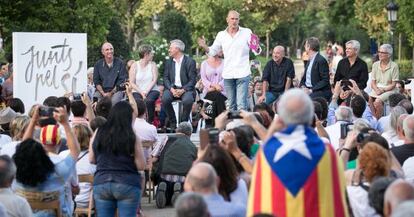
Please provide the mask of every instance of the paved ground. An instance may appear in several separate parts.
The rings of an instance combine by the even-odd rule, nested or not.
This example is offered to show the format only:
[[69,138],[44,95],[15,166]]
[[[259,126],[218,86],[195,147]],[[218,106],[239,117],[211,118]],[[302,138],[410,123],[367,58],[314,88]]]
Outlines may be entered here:
[[143,197],[142,200],[141,204],[143,209],[144,216],[147,217],[171,217],[175,216],[175,209],[170,206],[162,209],[158,209],[155,204],[155,202],[153,199],[150,204],[147,197]]

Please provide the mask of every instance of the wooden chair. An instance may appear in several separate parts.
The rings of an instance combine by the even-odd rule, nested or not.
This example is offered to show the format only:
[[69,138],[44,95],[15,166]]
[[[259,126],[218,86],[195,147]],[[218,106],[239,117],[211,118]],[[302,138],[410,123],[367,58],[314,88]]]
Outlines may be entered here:
[[[148,172],[148,180],[145,180],[144,187],[144,191],[142,192],[146,192],[148,195],[148,199],[149,203],[151,203],[153,196],[154,198],[155,192],[154,194],[155,190],[151,179],[151,170],[150,168],[146,168],[145,171]],[[157,142],[155,141],[150,141],[144,140],[142,141],[141,141],[143,148],[150,148],[152,151],[154,144]],[[147,185],[148,182],[148,187]]]
[[27,200],[33,211],[36,210],[51,210],[55,213],[56,217],[62,217],[62,213],[61,210],[59,197],[60,193],[59,191],[49,192],[37,192],[21,190],[17,190],[16,193],[17,194],[23,197]]
[[85,208],[77,207],[74,212],[75,216],[76,217],[77,217],[81,214],[87,214],[88,217],[90,217],[95,213],[93,209],[94,208],[93,193],[93,187],[94,176],[90,174],[85,174],[87,175],[78,175],[78,177],[79,183],[83,183],[82,182],[91,184],[91,190],[89,194],[89,202],[88,207]]

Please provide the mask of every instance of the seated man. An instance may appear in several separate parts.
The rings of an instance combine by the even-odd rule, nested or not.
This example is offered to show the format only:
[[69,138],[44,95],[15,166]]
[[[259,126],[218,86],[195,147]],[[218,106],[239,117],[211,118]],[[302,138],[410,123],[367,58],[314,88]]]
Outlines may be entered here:
[[102,45],[102,53],[105,58],[98,60],[94,67],[93,79],[96,89],[94,95],[98,100],[104,97],[111,97],[113,105],[120,101],[123,96],[122,92],[120,91],[120,87],[126,82],[127,74],[125,65],[122,60],[114,56],[114,50],[112,44],[107,42]]
[[171,200],[171,204],[173,204],[182,190],[181,190],[187,173],[191,167],[193,162],[197,157],[197,149],[190,139],[192,132],[192,127],[190,123],[186,122],[183,122],[179,124],[175,135],[169,135],[167,141],[163,147],[162,144],[155,147],[152,153],[153,162],[159,161],[154,171],[156,177],[155,181],[158,186],[155,198],[156,198],[156,204],[158,208],[164,208]]
[[188,121],[193,103],[195,98],[195,87],[197,70],[196,72],[196,62],[190,57],[184,55],[185,44],[180,40],[177,39],[170,42],[169,55],[171,58],[165,62],[164,79],[165,90],[162,97],[162,103],[170,122],[170,127],[175,129],[177,121],[175,115],[172,104],[173,100],[181,99],[183,106],[183,110],[180,122]]
[[[32,211],[26,199],[15,194],[10,188],[14,178],[16,174],[16,167],[14,163],[10,157],[6,155],[1,155],[0,158],[0,204],[4,205],[7,211],[7,216],[24,217],[28,216],[32,216]],[[0,216],[3,216],[0,212]]]

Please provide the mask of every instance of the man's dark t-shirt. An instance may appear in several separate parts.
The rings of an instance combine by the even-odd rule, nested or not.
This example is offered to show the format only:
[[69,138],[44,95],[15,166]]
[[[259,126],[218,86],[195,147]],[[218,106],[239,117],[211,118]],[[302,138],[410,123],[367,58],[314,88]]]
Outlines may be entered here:
[[410,157],[413,157],[414,155],[414,143],[410,143],[412,144],[406,144],[392,148],[391,150],[397,159],[400,163],[402,166],[404,162],[404,161]]

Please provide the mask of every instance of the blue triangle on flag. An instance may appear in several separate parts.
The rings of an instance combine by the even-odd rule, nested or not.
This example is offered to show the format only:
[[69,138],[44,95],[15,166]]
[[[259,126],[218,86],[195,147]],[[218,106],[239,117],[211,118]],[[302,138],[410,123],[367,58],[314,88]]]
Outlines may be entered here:
[[[272,170],[278,177],[283,184],[293,196],[296,196],[297,194],[304,185],[314,170],[316,169],[319,162],[325,151],[325,145],[312,128],[301,125],[297,125],[293,126],[290,126],[283,131],[270,138],[264,146],[264,154]],[[286,134],[283,141],[286,141],[286,136],[288,140],[291,139],[298,139],[294,135],[290,136],[299,130],[304,130],[305,137],[304,138],[304,142],[310,153],[311,159],[308,158],[295,150],[291,150],[285,154],[279,159],[275,161],[276,152],[282,147],[283,143],[279,139],[281,134]]]

